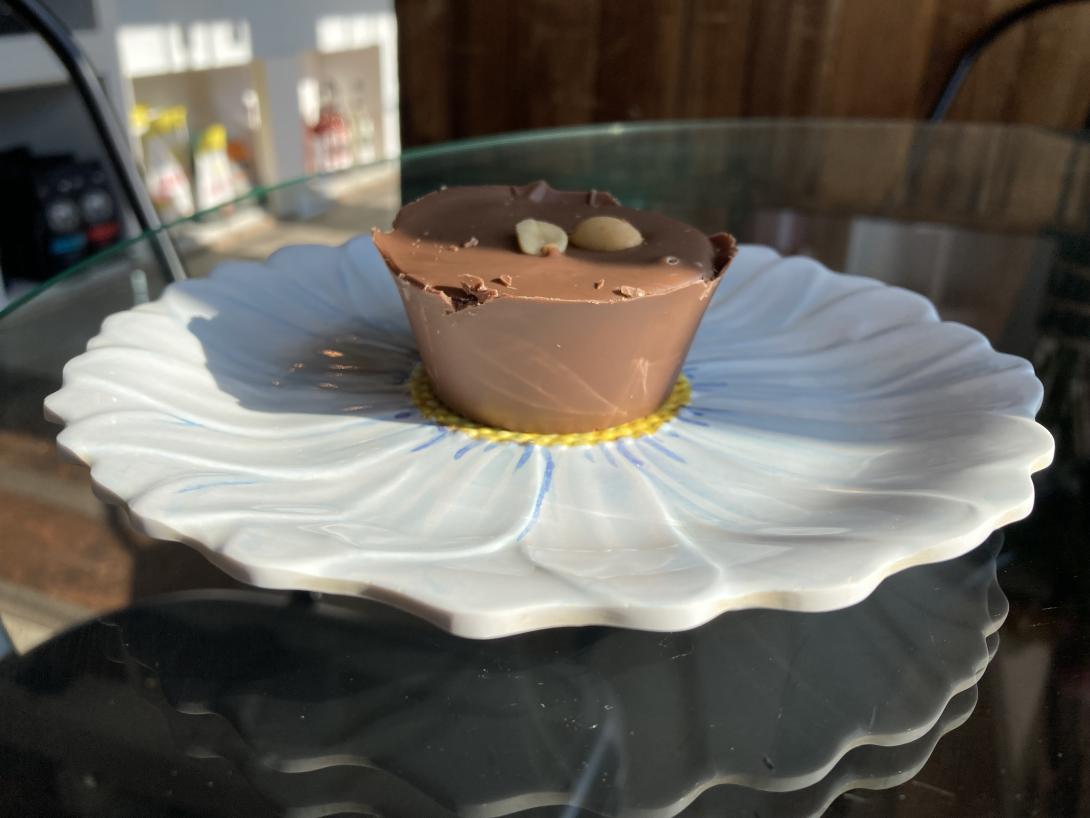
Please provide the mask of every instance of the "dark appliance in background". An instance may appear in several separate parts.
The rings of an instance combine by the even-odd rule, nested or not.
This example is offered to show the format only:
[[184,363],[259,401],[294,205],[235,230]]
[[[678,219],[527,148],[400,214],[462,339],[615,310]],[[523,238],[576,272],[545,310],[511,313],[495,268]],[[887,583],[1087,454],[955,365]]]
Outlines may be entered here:
[[[94,0],[49,0],[46,4],[61,20],[71,31],[93,31],[98,23]],[[17,18],[6,4],[0,1],[0,36],[17,35],[27,33],[30,29]]]
[[0,273],[6,282],[21,280],[42,281],[119,240],[121,235],[121,219],[118,201],[102,165],[96,160],[79,160],[68,154],[35,156],[25,147],[0,153],[0,183],[7,194],[0,198]]

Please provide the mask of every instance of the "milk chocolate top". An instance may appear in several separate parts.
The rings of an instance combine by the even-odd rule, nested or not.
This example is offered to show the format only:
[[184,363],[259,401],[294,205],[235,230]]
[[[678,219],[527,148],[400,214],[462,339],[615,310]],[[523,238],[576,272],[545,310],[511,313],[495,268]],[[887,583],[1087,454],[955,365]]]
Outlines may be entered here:
[[[610,194],[599,192],[558,191],[541,181],[523,187],[485,186],[441,189],[401,208],[390,233],[374,232],[374,242],[392,270],[406,281],[444,298],[454,310],[500,298],[608,303],[667,293],[701,282],[708,285],[720,274],[737,250],[733,238],[723,233],[709,238],[694,228],[654,212],[622,207]],[[565,252],[535,257],[519,251],[515,226],[523,218],[549,222],[571,233],[581,221],[593,216],[612,216],[629,222],[643,235],[644,243],[631,249],[607,252],[585,250],[569,245]]]

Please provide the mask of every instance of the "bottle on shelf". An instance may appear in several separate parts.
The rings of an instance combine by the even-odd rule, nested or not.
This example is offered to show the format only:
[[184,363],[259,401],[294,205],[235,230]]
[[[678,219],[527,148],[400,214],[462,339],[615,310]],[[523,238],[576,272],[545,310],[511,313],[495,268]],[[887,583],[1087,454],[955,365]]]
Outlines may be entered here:
[[352,149],[354,161],[359,164],[365,164],[375,161],[377,157],[374,123],[367,100],[367,85],[365,80],[359,79],[354,83],[352,97],[349,107],[349,115],[351,127]]
[[158,113],[156,120],[162,133],[172,152],[184,169],[188,178],[193,179],[194,169],[191,139],[188,124],[188,112],[186,107],[182,105],[175,105],[167,108]]
[[[219,207],[233,201],[236,197],[235,179],[227,151],[227,136],[225,126],[217,123],[205,128],[198,139],[194,152],[194,160],[196,184],[196,201],[198,210],[203,211]],[[226,215],[226,209],[218,210],[219,215]]]
[[319,114],[311,133],[312,164],[315,172],[326,172],[347,168],[353,164],[350,130],[340,107],[335,83],[325,81],[321,88]]
[[227,152],[235,198],[240,198],[251,192],[253,185],[251,178],[253,163],[252,152],[249,141],[244,138],[229,138],[227,142]]
[[[193,188],[186,168],[189,146],[181,147],[181,140],[177,132],[178,112],[168,115],[163,112],[152,112],[146,105],[135,105],[131,113],[131,123],[135,132],[140,138],[143,150],[145,180],[150,197],[161,218],[167,223],[191,216],[194,211]],[[184,123],[184,107],[181,116]]]

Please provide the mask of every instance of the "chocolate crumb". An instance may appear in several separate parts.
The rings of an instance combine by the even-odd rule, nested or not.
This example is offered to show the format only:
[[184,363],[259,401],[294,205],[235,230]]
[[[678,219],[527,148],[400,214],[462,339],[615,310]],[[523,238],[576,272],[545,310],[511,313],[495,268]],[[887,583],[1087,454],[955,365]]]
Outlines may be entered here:
[[595,281],[593,285],[594,289],[597,290],[603,288],[605,284],[605,279],[600,279]]
[[476,293],[468,291],[463,288],[458,288],[441,285],[430,290],[441,298],[445,305],[447,313],[459,311],[463,309],[480,303],[477,298]]
[[493,280],[495,281],[503,285],[503,286],[510,287],[513,281],[512,277],[508,274],[504,274]]
[[543,201],[550,190],[548,184],[543,181],[538,181],[530,185],[526,191],[525,195],[531,202],[538,203]]
[[475,236],[470,238],[461,245],[465,248],[470,248],[478,246],[479,241]]
[[635,298],[645,296],[647,293],[640,288],[628,285],[624,285],[615,290],[614,292],[626,298]]
[[459,277],[462,288],[470,292],[474,292],[485,288],[485,281],[478,276],[469,274],[464,274]]
[[499,291],[495,289],[487,287],[483,279],[474,275],[466,274],[460,276],[461,285],[463,290],[469,295],[475,299],[478,304],[482,304],[499,296]]
[[587,202],[591,207],[610,206],[619,206],[620,202],[613,196],[607,192],[595,190],[590,190],[587,195]]
[[447,249],[454,252],[458,252],[460,249],[458,245],[454,244],[450,244]]

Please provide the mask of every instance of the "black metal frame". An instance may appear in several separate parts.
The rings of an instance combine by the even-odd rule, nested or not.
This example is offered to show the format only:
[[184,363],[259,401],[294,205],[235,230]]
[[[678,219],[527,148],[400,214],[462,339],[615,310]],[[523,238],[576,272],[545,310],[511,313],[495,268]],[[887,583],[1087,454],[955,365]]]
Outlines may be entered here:
[[183,280],[187,276],[176,248],[161,223],[144,186],[130,151],[126,134],[116,119],[104,90],[91,64],[65,24],[39,0],[4,0],[15,16],[42,38],[66,69],[90,116],[114,173],[142,230],[151,232],[151,244],[160,262],[174,280]]
[[[1010,28],[1025,19],[1051,8],[1083,2],[1088,0],[1034,0],[1020,7],[1013,9],[996,20],[977,36],[962,50],[955,68],[945,83],[928,116],[928,120],[932,122],[942,121],[949,111],[963,83],[978,57],[993,41]],[[1083,128],[1090,129],[1090,111]]]

